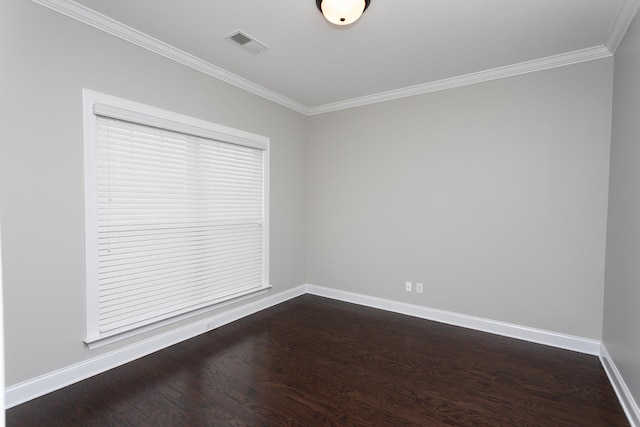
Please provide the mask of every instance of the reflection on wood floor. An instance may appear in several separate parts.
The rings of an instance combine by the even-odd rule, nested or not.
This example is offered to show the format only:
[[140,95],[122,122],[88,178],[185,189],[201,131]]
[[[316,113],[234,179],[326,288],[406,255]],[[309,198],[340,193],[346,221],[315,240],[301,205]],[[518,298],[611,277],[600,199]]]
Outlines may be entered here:
[[9,426],[357,426],[629,426],[625,415],[597,357],[512,339],[309,295],[304,295],[197,337],[6,411]]

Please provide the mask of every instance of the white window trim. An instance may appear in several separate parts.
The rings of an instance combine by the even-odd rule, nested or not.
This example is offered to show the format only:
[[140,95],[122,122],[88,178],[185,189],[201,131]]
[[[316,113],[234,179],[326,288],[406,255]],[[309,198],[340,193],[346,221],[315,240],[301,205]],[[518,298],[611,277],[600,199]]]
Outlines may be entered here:
[[[96,348],[215,309],[265,292],[270,288],[269,279],[269,175],[270,138],[150,106],[83,88],[82,92],[83,112],[84,165],[85,222],[85,295],[86,333],[84,341],[92,349]],[[98,292],[96,279],[98,260],[97,251],[89,249],[97,247],[97,214],[96,210],[97,196],[94,186],[96,182],[96,111],[114,117],[125,119],[139,123],[226,142],[257,148],[264,149],[264,173],[263,276],[263,283],[261,287],[221,298],[210,306],[124,332],[99,334],[97,326],[98,322],[97,298]]]

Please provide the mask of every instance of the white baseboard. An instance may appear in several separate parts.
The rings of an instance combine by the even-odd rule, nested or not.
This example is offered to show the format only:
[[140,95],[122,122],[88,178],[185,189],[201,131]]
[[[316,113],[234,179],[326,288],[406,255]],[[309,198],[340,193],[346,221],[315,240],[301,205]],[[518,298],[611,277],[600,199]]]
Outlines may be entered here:
[[599,355],[600,347],[600,341],[543,330],[461,314],[442,310],[354,293],[308,284],[306,288],[308,293],[357,304],[448,324],[482,331],[569,350],[592,355]]
[[[306,286],[302,285],[292,289],[268,296],[233,309],[130,345],[67,367],[54,371],[33,379],[5,388],[5,404],[7,409],[93,376],[201,334],[301,295],[306,292]],[[209,327],[213,324],[214,328]]]
[[306,284],[243,305],[239,307],[145,340],[6,388],[5,393],[6,408],[12,407],[137,359],[210,330],[212,323],[217,328],[232,322],[306,293],[435,321],[547,345],[593,355],[600,355],[606,370],[624,406],[623,397],[628,403],[625,409],[629,415],[628,408],[637,416],[637,408],[610,358],[601,355],[601,341],[578,337],[501,322],[400,302],[313,285]]
[[635,401],[614,362],[603,343],[600,349],[600,360],[605,371],[632,427],[640,427],[640,409]]

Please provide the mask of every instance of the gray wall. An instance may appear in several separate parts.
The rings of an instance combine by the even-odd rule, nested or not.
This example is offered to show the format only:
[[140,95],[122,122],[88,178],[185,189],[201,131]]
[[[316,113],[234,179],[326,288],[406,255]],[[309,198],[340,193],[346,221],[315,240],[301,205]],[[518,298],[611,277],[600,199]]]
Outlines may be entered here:
[[[613,61],[607,59],[308,118],[175,63],[25,0],[0,1],[0,206],[2,210],[7,386],[21,382],[131,343],[133,339],[90,352],[84,347],[84,275],[81,92],[84,87],[271,137],[271,280],[275,293],[306,282],[595,339],[602,337],[603,284]],[[403,292],[404,280],[424,282],[426,292],[420,296]]]
[[640,20],[637,15],[616,53],[614,81],[610,187],[606,262],[603,341],[637,403],[640,398],[640,312],[638,306],[640,302],[640,30]]
[[82,341],[84,334],[83,170],[82,159],[81,88],[87,88],[271,137],[271,232],[270,270],[273,293],[305,283],[305,169],[307,118],[299,114],[192,70],[25,0],[1,0],[0,8],[0,115],[2,122],[0,129],[0,200],[2,212],[2,235],[6,332],[6,383],[12,385],[114,349],[117,344],[89,352]]
[[[593,339],[601,339],[613,62],[610,58],[312,117],[308,153],[308,282],[314,284]],[[403,291],[405,280],[425,284],[423,296]]]

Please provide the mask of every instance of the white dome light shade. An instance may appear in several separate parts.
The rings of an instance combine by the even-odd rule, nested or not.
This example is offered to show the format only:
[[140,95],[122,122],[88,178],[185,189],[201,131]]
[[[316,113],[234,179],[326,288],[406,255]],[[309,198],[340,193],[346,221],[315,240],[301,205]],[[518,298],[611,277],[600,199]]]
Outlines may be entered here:
[[364,11],[368,7],[370,0],[317,0],[316,2],[318,7],[328,21],[336,25],[348,25],[358,20]]

